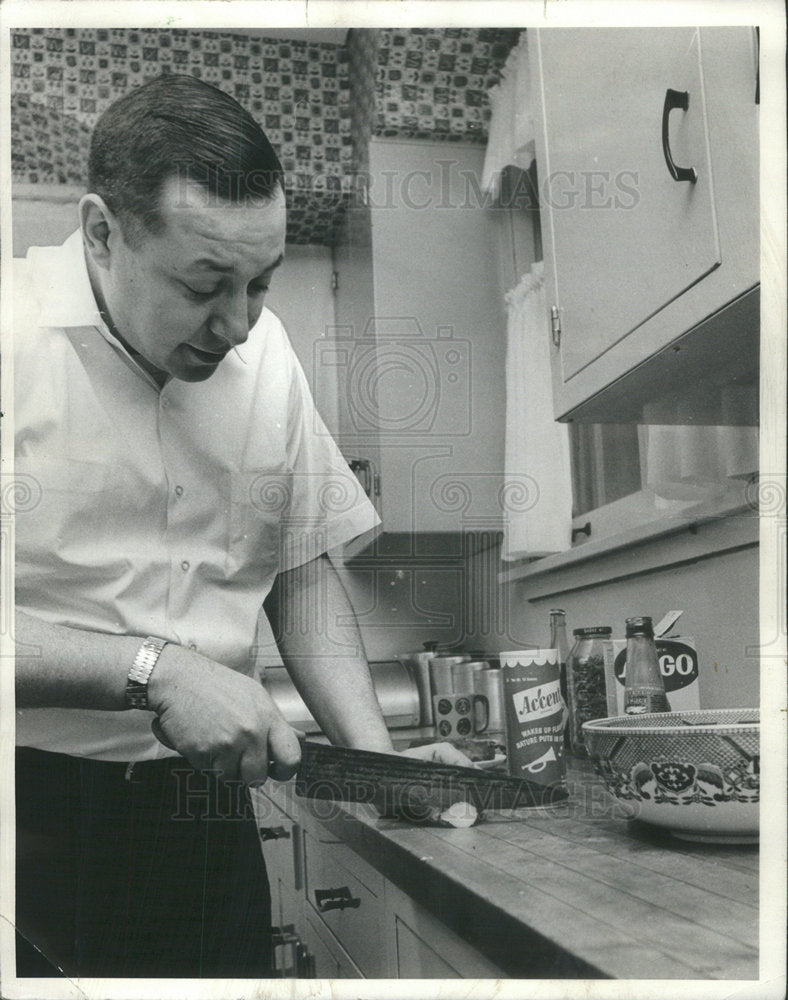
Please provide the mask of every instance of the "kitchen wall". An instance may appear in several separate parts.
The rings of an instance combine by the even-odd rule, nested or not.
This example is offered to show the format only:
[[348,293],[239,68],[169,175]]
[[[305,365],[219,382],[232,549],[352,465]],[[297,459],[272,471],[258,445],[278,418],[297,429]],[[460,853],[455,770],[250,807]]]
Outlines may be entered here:
[[[470,556],[460,536],[433,540],[432,555],[415,566],[411,560],[398,564],[373,564],[368,561],[352,566],[343,566],[340,552],[336,561],[357,616],[368,656],[373,660],[389,659],[409,650],[420,649],[424,641],[435,640],[448,647],[461,643],[466,633],[467,601],[465,594],[469,579],[468,565]],[[338,407],[335,368],[315,364],[317,340],[331,336],[334,320],[331,251],[323,247],[288,246],[285,263],[276,274],[266,303],[284,322],[308,379],[322,416],[332,433],[338,432]],[[267,622],[262,619],[258,639],[261,661],[268,666],[280,662]]]
[[[614,637],[624,638],[624,618],[640,614],[652,615],[656,623],[669,609],[684,610],[675,632],[695,638],[699,659],[699,691],[701,708],[751,706],[759,704],[759,597],[758,593],[759,551],[755,544],[733,551],[725,552],[684,565],[677,565],[632,576],[623,577],[625,557],[610,555],[598,561],[600,583],[532,600],[534,586],[525,580],[499,585],[493,559],[484,566],[471,564],[472,569],[482,580],[499,612],[492,628],[479,629],[469,616],[467,645],[498,651],[530,644],[549,644],[549,608],[560,607],[566,611],[570,644],[573,628],[594,625],[611,625]],[[663,539],[642,548],[644,561],[667,547]],[[718,528],[699,525],[696,538]],[[563,586],[572,587],[571,578]],[[540,583],[540,593],[548,588]],[[735,518],[728,527],[733,531]]]

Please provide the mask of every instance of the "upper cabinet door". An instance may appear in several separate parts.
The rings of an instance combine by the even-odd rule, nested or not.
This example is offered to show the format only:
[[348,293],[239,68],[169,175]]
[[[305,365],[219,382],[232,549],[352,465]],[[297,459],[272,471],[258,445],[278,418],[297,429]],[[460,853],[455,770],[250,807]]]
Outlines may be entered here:
[[[558,29],[536,32],[538,100],[542,103],[540,186],[547,263],[553,274],[560,321],[560,359],[563,383],[572,379],[721,263],[708,132],[700,34],[697,28],[620,29]],[[692,168],[694,180],[677,168],[678,180],[671,174],[668,159],[678,168]]]

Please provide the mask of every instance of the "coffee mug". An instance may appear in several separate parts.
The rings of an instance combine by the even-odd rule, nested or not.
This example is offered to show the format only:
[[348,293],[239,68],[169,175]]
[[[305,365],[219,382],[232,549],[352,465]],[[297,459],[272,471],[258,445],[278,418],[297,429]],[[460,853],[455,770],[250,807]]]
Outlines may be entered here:
[[485,731],[489,723],[489,701],[484,694],[459,692],[450,694],[441,694],[433,696],[433,704],[436,732],[440,738],[445,739],[466,737]]

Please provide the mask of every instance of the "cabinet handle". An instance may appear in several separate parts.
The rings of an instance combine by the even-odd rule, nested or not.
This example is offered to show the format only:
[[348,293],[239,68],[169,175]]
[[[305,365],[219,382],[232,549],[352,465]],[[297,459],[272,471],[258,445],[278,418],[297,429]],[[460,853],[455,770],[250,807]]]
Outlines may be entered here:
[[286,839],[290,839],[290,833],[282,826],[276,827],[260,827],[259,830],[260,837],[263,842],[270,840]]
[[365,493],[368,497],[372,497],[375,484],[375,476],[371,461],[367,459],[357,459],[353,458],[348,460],[349,467],[359,478]]
[[589,520],[586,524],[580,527],[572,529],[571,534],[571,540],[573,544],[577,537],[582,534],[590,538],[592,529],[591,523]]
[[352,897],[349,888],[346,886],[337,889],[315,890],[315,899],[318,911],[322,913],[334,909],[359,908],[361,903],[360,898]]
[[678,182],[689,181],[693,184],[697,182],[698,176],[694,167],[678,167],[673,161],[670,147],[669,124],[670,111],[677,109],[687,112],[689,105],[689,94],[686,90],[681,92],[668,88],[666,91],[662,117],[662,148],[667,167],[673,179]]
[[[299,977],[299,961],[303,947],[292,923],[281,927],[277,926],[271,928],[270,944],[271,954],[270,965],[272,970],[283,978],[288,976]],[[290,965],[285,961],[281,967],[277,964],[277,950],[281,947],[290,949]]]

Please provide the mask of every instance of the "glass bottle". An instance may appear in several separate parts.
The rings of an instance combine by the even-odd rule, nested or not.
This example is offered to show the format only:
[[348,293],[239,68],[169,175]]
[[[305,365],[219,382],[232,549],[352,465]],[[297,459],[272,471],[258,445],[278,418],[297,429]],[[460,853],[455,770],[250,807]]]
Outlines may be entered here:
[[611,637],[612,629],[606,626],[594,626],[574,630],[575,644],[568,657],[567,670],[567,680],[569,704],[569,723],[568,728],[570,748],[574,754],[582,755],[587,753],[582,727],[583,723],[608,716],[603,642]]
[[643,616],[626,619],[626,633],[627,645],[625,675],[625,689],[624,710],[626,714],[636,714],[662,712],[669,712],[670,708],[662,677],[654,637],[652,617]]
[[[558,654],[560,687],[561,694],[564,704],[568,708],[567,675],[567,663],[569,652],[569,648],[566,631],[565,611],[561,609],[551,609],[549,613],[550,617],[550,637],[549,648],[557,650]],[[568,723],[564,733],[564,744],[569,747],[569,731]]]

